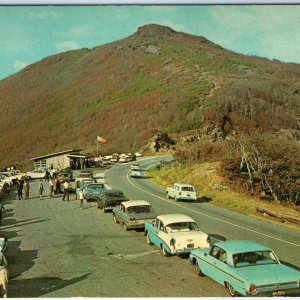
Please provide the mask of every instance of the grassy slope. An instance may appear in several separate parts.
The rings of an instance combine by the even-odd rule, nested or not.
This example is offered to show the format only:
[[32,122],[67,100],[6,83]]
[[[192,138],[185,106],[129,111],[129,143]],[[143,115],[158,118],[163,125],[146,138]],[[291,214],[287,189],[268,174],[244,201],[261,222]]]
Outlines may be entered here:
[[[175,164],[170,168],[166,167],[159,170],[153,168],[148,171],[148,175],[152,177],[152,181],[163,188],[170,186],[175,182],[180,182],[192,184],[196,188],[198,197],[203,198],[201,197],[210,198],[209,203],[216,206],[243,214],[253,216],[257,218],[262,218],[263,216],[256,211],[256,206],[264,207],[266,209],[282,214],[300,218],[300,213],[291,208],[287,207],[279,206],[273,203],[267,202],[263,202],[256,198],[241,194],[230,189],[226,189],[221,191],[213,188],[214,184],[223,184],[223,178],[217,175],[219,164],[217,163],[204,163],[198,165],[186,166]],[[269,217],[264,217],[265,220],[272,222],[281,222],[277,219]],[[286,222],[285,225],[298,229],[300,229],[300,226]]]

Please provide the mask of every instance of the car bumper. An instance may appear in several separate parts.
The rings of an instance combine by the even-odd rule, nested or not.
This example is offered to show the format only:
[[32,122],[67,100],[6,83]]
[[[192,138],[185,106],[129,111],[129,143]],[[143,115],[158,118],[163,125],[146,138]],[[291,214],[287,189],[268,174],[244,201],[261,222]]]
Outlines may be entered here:
[[246,292],[246,295],[250,297],[256,297],[279,296],[293,296],[291,295],[299,296],[300,294],[300,287],[295,287],[293,288],[280,289],[264,290],[258,291],[258,293],[254,295],[248,292]]
[[155,219],[142,219],[144,220],[139,220],[129,221],[127,225],[128,228],[131,229],[135,229],[144,228],[145,226],[145,222],[151,222]]

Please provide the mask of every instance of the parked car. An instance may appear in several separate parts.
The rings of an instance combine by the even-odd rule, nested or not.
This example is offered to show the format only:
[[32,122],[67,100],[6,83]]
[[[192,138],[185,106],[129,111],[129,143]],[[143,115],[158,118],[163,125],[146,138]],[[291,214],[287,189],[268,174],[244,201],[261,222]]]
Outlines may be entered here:
[[197,197],[195,189],[192,185],[181,183],[174,183],[172,187],[168,187],[166,192],[167,196],[167,198],[173,198],[177,201],[182,200],[189,200],[196,201],[197,199]]
[[143,177],[141,171],[139,170],[130,170],[129,173],[129,177],[134,178],[141,178]]
[[66,181],[66,180],[70,181],[74,180],[73,179],[72,173],[71,173],[63,172],[65,173],[60,173],[57,175],[57,179],[61,181]]
[[13,180],[12,179],[9,175],[1,173],[0,174],[0,181],[4,183],[7,183],[10,187],[13,183]]
[[108,212],[106,211],[111,210],[115,207],[121,204],[122,202],[127,201],[128,201],[128,199],[121,190],[115,189],[107,189],[109,190],[104,190],[98,195],[97,200],[96,198],[98,208],[102,208],[103,212]]
[[34,169],[34,170],[26,172],[26,174],[29,178],[30,179],[43,179],[45,177],[46,173],[47,172],[43,169]]
[[130,167],[131,170],[140,170],[140,165],[137,163],[132,163]]
[[113,218],[116,223],[121,223],[125,230],[133,229],[144,228],[145,224],[147,221],[151,222],[156,218],[157,214],[153,209],[151,205],[147,201],[141,200],[131,200],[124,202],[122,202],[120,206],[113,208]]
[[82,183],[79,188],[76,189],[76,193],[78,196],[80,189],[83,189],[83,195],[85,199],[89,202],[90,201],[96,201],[98,197],[106,188],[104,183]]
[[243,295],[244,296],[282,296],[300,293],[300,272],[281,263],[273,251],[269,247],[250,241],[241,240],[239,241],[228,241],[215,243],[210,249],[196,250],[191,252],[190,257],[191,261],[196,267],[196,271],[198,275],[202,276],[206,275],[227,288],[231,296]]
[[210,245],[210,239],[208,235],[200,230],[196,222],[190,217],[186,215],[182,214],[167,214],[158,216],[154,221],[145,223],[145,233],[147,240],[147,244],[154,244],[161,249],[164,256],[177,255],[185,255],[189,254],[192,250],[200,248],[208,248]]
[[93,174],[90,172],[81,172],[76,176],[75,180],[75,184],[77,184],[78,181],[79,183],[86,179],[92,179],[93,181],[94,177],[93,179]]
[[130,157],[126,154],[121,154],[119,157],[119,162],[122,163],[130,162],[131,161]]

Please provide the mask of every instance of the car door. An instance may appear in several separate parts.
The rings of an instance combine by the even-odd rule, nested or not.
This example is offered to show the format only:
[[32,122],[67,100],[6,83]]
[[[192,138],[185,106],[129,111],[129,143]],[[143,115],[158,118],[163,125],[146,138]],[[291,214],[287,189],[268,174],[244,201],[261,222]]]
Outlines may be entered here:
[[217,246],[213,246],[211,250],[207,256],[208,260],[208,262],[203,270],[204,273],[208,276],[212,278],[216,281],[223,285],[228,272],[227,258],[227,254],[225,250]]
[[125,211],[125,207],[122,203],[120,206],[115,208],[114,213],[115,211],[115,219],[119,222],[123,222],[124,215]]
[[158,236],[159,231],[159,227],[161,223],[161,222],[157,217],[155,220],[150,223],[151,224],[148,229],[148,233],[152,243],[159,247],[160,247],[160,240]]

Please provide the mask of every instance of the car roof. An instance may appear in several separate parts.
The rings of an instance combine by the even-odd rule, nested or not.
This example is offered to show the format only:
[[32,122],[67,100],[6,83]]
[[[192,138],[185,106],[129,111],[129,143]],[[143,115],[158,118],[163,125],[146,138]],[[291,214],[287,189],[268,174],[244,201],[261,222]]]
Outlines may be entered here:
[[176,185],[180,186],[193,187],[194,189],[194,186],[189,184],[181,183],[173,183]]
[[165,226],[172,223],[183,222],[195,222],[195,220],[188,216],[184,214],[166,214],[164,215],[159,215],[157,218],[161,220]]
[[225,250],[234,254],[235,253],[241,253],[257,251],[269,251],[272,249],[262,244],[261,244],[247,240],[232,240],[234,241],[230,241],[218,242],[214,244]]
[[144,200],[129,200],[131,201],[122,202],[122,203],[125,207],[126,208],[132,206],[146,205],[150,205],[150,203]]
[[98,186],[99,185],[104,186],[104,183],[100,183],[90,182],[86,182],[84,183],[88,186]]

